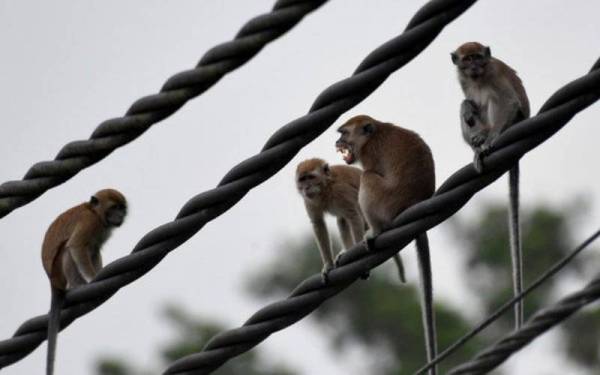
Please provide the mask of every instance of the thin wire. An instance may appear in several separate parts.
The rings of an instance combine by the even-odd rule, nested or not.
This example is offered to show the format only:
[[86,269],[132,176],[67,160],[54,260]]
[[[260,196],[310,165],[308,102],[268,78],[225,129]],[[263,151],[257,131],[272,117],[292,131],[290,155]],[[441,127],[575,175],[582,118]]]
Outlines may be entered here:
[[438,364],[467,343],[472,338],[499,318],[514,305],[525,298],[529,294],[540,286],[546,281],[557,273],[575,258],[575,257],[600,236],[600,230],[598,230],[573,250],[568,255],[564,257],[539,277],[527,288],[521,293],[509,300],[474,328],[441,353],[434,359],[414,373],[414,375],[419,375],[424,373],[435,365]]
[[510,357],[547,331],[560,323],[585,306],[594,302],[600,298],[600,275],[596,277],[582,289],[565,297],[552,306],[542,309],[535,313],[525,324],[521,329],[512,332],[499,341],[479,353],[471,360],[452,369],[447,375],[474,375],[485,374],[497,367]]

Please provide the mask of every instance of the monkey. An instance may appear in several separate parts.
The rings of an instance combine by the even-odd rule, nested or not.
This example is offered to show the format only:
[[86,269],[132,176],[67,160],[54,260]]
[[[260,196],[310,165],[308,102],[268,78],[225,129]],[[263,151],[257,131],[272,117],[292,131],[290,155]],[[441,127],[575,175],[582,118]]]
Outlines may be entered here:
[[101,247],[109,237],[113,228],[121,226],[127,213],[127,203],[125,197],[115,189],[103,189],[94,194],[89,201],[73,207],[59,215],[51,224],[47,230],[42,244],[42,263],[50,282],[52,300],[48,317],[48,330],[47,336],[48,342],[46,375],[53,375],[57,336],[60,327],[60,313],[66,291],[91,282],[102,267],[102,260],[100,252]]
[[[464,139],[474,150],[474,167],[480,174],[483,170],[483,158],[489,151],[500,134],[514,124],[530,117],[530,107],[529,100],[522,82],[515,70],[502,61],[492,56],[490,47],[477,42],[466,42],[451,54],[452,61],[457,68],[459,82],[466,98],[460,106],[461,126]],[[514,295],[521,294],[523,287],[522,250],[519,213],[519,161],[509,171],[509,205],[508,214]],[[522,300],[515,305],[515,325],[518,330],[522,326],[524,318],[524,304]]]
[[[297,190],[303,198],[307,214],[312,224],[315,238],[318,246],[323,264],[321,273],[323,282],[327,283],[327,275],[334,267],[341,254],[358,242],[362,240],[366,224],[358,203],[358,193],[362,171],[358,168],[342,165],[329,166],[327,162],[318,158],[306,159],[298,164],[295,177]],[[342,243],[344,247],[334,260],[329,234],[324,218],[325,213],[335,216]],[[398,255],[394,257],[400,280],[405,283],[404,267],[401,259]],[[369,277],[367,273],[363,278]]]
[[[365,244],[368,250],[372,249],[372,240],[384,230],[390,227],[395,217],[411,206],[432,196],[435,189],[435,171],[432,153],[425,141],[416,132],[388,123],[384,123],[366,115],[359,115],[351,118],[338,128],[340,136],[335,145],[337,150],[347,164],[360,163],[363,168],[358,197],[359,205],[370,228],[365,235]],[[425,231],[415,238],[421,279],[421,303],[427,358],[430,362],[437,354],[437,350],[430,255],[427,235]],[[430,370],[430,374],[435,375],[437,371],[436,366]]]

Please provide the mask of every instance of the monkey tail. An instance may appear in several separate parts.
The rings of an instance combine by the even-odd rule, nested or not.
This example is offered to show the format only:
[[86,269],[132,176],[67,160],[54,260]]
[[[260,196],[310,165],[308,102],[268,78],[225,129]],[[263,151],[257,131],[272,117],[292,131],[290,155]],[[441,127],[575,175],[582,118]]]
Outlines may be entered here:
[[[512,265],[514,295],[520,294],[523,289],[523,276],[522,253],[519,212],[519,164],[518,162],[509,170],[509,227],[510,245]],[[524,305],[523,301],[519,301],[514,307],[515,323],[515,328],[518,329],[522,326],[524,319]]]
[[[426,232],[422,232],[416,239],[416,244],[421,282],[421,300],[422,317],[424,329],[427,360],[429,362],[433,360],[437,355],[437,337],[435,319],[435,312],[433,306],[433,297],[432,276],[430,256],[429,243]],[[433,366],[429,371],[429,375],[437,375],[437,366]]]
[[403,283],[406,283],[405,271],[402,259],[399,254],[394,254],[393,259],[396,265],[400,281]]
[[47,354],[46,375],[53,375],[58,331],[60,327],[60,315],[61,309],[64,299],[64,291],[51,286],[51,302],[50,311],[48,315],[48,321],[47,342],[48,340]]

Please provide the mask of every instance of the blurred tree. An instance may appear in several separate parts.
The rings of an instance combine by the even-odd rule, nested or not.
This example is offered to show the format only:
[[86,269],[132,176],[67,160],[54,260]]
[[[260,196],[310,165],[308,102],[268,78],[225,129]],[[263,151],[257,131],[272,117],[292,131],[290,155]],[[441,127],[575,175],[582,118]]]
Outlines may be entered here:
[[[383,374],[388,375],[411,374],[424,364],[425,360],[424,340],[417,282],[401,284],[389,261],[389,273],[374,271],[367,282],[357,282],[345,291],[336,296],[331,302],[324,304],[312,315],[323,328],[324,333],[331,338],[331,347],[340,352],[352,344],[357,345],[373,360],[365,371],[371,374]],[[255,274],[249,284],[249,291],[257,296],[281,296],[288,293],[305,277],[319,270],[322,264],[313,238],[308,236],[298,243],[287,243],[285,252],[273,263]],[[437,300],[436,307],[439,347],[444,348],[468,329],[469,325],[459,313]],[[474,355],[481,343],[476,339],[467,345],[460,354],[449,359],[441,368],[443,372]],[[337,242],[333,247],[339,249]]]
[[[371,362],[357,372],[378,375],[398,375],[411,374],[424,364],[425,359],[417,283],[401,284],[391,266],[386,270],[376,270],[367,282],[358,282],[323,305],[311,316],[322,329],[323,335],[329,339],[332,348],[339,353],[351,348],[359,348]],[[436,307],[439,347],[443,350],[475,324],[475,320],[465,318],[467,311],[472,315],[478,309],[482,319],[512,296],[512,290],[506,209],[504,204],[492,204],[482,208],[475,216],[467,221],[463,219],[452,219],[448,226],[450,237],[457,239],[460,246],[460,258],[465,260],[466,293],[473,295],[479,306],[465,306],[464,310],[456,311],[437,299]],[[522,212],[525,278],[525,286],[577,245],[580,240],[574,241],[574,224],[581,215],[581,204],[576,204],[560,209],[541,205]],[[254,271],[248,284],[249,293],[260,298],[284,297],[306,276],[321,270],[321,261],[312,236],[307,235],[300,241],[285,240],[286,253],[278,252],[279,256],[273,262]],[[591,374],[595,374],[600,363],[600,309],[588,309],[573,317],[557,330],[564,345],[565,356]],[[174,307],[168,307],[165,314],[176,330],[173,340],[161,350],[161,362],[165,365],[187,354],[201,350],[208,339],[223,328],[218,324],[196,318]],[[589,279],[597,263],[593,263],[592,251],[588,250],[563,271],[526,299],[526,315],[556,299],[557,288],[566,281]],[[442,373],[457,364],[469,359],[479,350],[512,329],[512,310],[505,316],[456,353],[443,362]],[[291,374],[296,373],[284,367],[267,365],[253,350],[215,372],[216,375]],[[135,375],[150,373],[133,369],[130,363],[109,358],[99,360],[96,369],[97,375]],[[435,247],[433,257],[435,263]]]
[[[170,306],[165,309],[165,316],[174,327],[176,332],[172,340],[160,350],[160,367],[165,368],[174,361],[184,356],[200,351],[211,337],[225,329],[223,325],[191,315],[176,307]],[[264,362],[256,351],[251,351],[229,362],[213,373],[217,375],[294,375],[298,373],[282,365],[274,365]],[[156,374],[158,370],[138,369],[132,364],[124,360],[108,356],[105,356],[96,361],[96,375],[137,375]]]
[[[486,316],[512,296],[512,281],[508,242],[508,230],[506,209],[504,205],[491,205],[482,211],[478,218],[469,223],[453,220],[452,224],[466,253],[469,270],[466,276],[477,295],[489,297],[480,299]],[[573,250],[583,240],[573,238],[576,225],[585,212],[586,204],[584,200],[576,199],[572,204],[560,209],[543,205],[538,206],[524,212],[522,229],[524,258],[524,284],[529,285],[553,264]],[[573,363],[585,368],[592,374],[596,374],[600,363],[600,310],[586,310],[572,317],[557,329],[565,348],[567,356]],[[595,275],[592,265],[598,265],[593,251],[588,249],[573,260],[562,272],[551,278],[526,299],[525,308],[526,318],[542,307],[556,300],[557,288],[567,280],[575,279],[581,282],[586,282]],[[482,334],[492,340],[513,327],[512,310],[505,314],[500,320]],[[587,265],[591,272],[584,272]]]
[[[416,283],[398,284],[394,273],[374,272],[368,282],[359,282],[318,309],[313,315],[331,340],[332,349],[342,350],[349,344],[356,344],[374,360],[368,371],[372,374],[396,375],[411,374],[423,364],[425,357]],[[468,280],[466,293],[473,295],[480,305],[479,314],[482,319],[512,297],[512,279],[510,263],[506,204],[485,205],[471,220],[452,219],[449,224],[450,236],[458,240],[465,264],[464,277]],[[575,247],[580,240],[574,241],[574,225],[581,216],[583,203],[577,200],[565,208],[554,208],[542,204],[522,213],[522,231],[524,250],[525,285],[529,285],[532,281]],[[320,269],[320,260],[312,237],[308,237],[296,243],[287,243],[288,250],[271,264],[258,272],[251,279],[249,291],[259,297],[283,296],[295,287],[300,280]],[[559,329],[568,358],[595,374],[600,362],[600,310],[577,314]],[[466,322],[465,312],[473,313],[474,309],[466,305],[467,311],[456,312],[438,299],[436,307],[439,349],[445,349],[477,322]],[[581,275],[585,264],[589,264],[592,251],[588,250],[573,261],[565,271],[554,277],[526,300],[526,317],[555,299],[557,286],[571,276]],[[443,362],[442,373],[449,368],[470,358],[484,344],[490,344],[513,328],[513,316],[511,310],[473,341]],[[432,248],[434,263],[436,249]],[[588,272],[587,279],[594,274]]]

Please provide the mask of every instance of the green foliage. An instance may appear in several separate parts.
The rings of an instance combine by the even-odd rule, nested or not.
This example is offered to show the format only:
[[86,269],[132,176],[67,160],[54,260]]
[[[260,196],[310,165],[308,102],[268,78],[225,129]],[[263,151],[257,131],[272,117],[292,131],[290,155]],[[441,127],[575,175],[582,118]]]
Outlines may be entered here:
[[111,358],[103,358],[98,361],[96,367],[96,373],[99,375],[131,375],[133,374],[132,370],[128,368],[126,363],[120,360]]
[[[377,270],[372,272],[369,280],[358,282],[323,305],[312,315],[331,339],[331,346],[334,350],[341,351],[351,345],[359,345],[372,359],[370,374],[411,374],[425,363],[424,339],[417,281],[401,284],[395,271],[387,273]],[[287,293],[305,277],[320,270],[321,263],[315,243],[311,236],[306,236],[302,242],[288,244],[285,255],[275,260],[273,264],[262,270],[258,271],[249,284],[249,291],[261,297],[281,296]],[[458,337],[468,330],[469,325],[461,315],[446,305],[438,302],[436,306],[438,337],[441,348],[448,346]],[[480,346],[477,339],[465,347],[460,354],[449,359],[441,368],[445,370],[471,357]],[[392,269],[392,261],[385,265]],[[333,248],[340,248],[336,242]]]
[[[496,204],[484,209],[477,218],[469,223],[463,223],[457,220],[453,220],[453,230],[458,234],[462,246],[467,253],[467,260],[471,270],[466,276],[478,295],[488,297],[480,299],[486,315],[497,309],[501,304],[512,297],[512,280],[509,250],[507,212],[505,206]],[[530,284],[545,271],[575,248],[581,239],[574,240],[574,223],[582,216],[585,203],[576,200],[573,204],[563,209],[542,205],[522,213],[522,225],[524,280],[525,286]],[[566,351],[566,356],[571,358],[573,363],[588,368],[591,374],[596,373],[600,360],[600,311],[578,313],[557,329],[563,340]],[[580,278],[587,264],[594,263],[594,250],[588,249],[573,260],[562,272],[551,278],[525,300],[525,315],[526,319],[539,309],[556,301],[555,295],[559,284],[570,277]],[[513,326],[512,309],[489,329],[483,332],[483,336],[491,340],[510,330]],[[589,273],[584,280],[589,280],[595,273]]]
[[[512,277],[509,247],[507,214],[506,207],[501,205],[491,205],[475,220],[466,224],[454,220],[454,228],[460,239],[462,248],[466,253],[470,271],[466,276],[477,293],[489,297],[481,299],[486,315],[497,309],[502,303],[512,297]],[[576,242],[573,239],[570,223],[579,214],[575,209],[564,211],[545,206],[540,206],[522,212],[522,224],[524,284],[528,285],[576,246]],[[560,279],[570,272],[579,272],[586,257],[578,257],[569,265],[567,273],[552,278],[527,298],[525,305],[525,314],[526,318],[549,301]],[[512,311],[506,313],[492,331],[494,335],[510,330],[513,325]]]
[[[424,343],[419,299],[416,279],[406,284],[399,283],[391,261],[386,266],[372,272],[369,281],[360,281],[324,304],[311,317],[321,328],[322,334],[327,337],[334,352],[342,353],[349,348],[360,348],[371,361],[366,364],[366,372],[375,375],[398,375],[411,374],[425,363]],[[464,275],[468,289],[462,292],[475,296],[477,304],[456,311],[436,298],[436,310],[439,348],[444,349],[469,330],[476,322],[466,320],[464,313],[482,310],[481,319],[512,297],[512,283],[506,209],[504,204],[486,206],[468,222],[456,219],[450,221],[451,236],[459,241],[466,264]],[[522,232],[524,255],[525,285],[529,285],[537,277],[576,246],[574,239],[572,224],[580,215],[578,208],[558,209],[542,205],[522,212]],[[270,264],[254,271],[247,286],[248,292],[258,298],[284,297],[306,277],[321,270],[321,260],[312,236],[307,235],[300,241],[286,241],[281,247],[286,249]],[[565,356],[593,375],[600,364],[600,310],[591,308],[571,318],[557,330],[564,344]],[[174,307],[168,307],[165,315],[174,329],[173,338],[160,349],[161,366],[165,366],[178,358],[201,350],[209,338],[224,328],[221,324],[196,317]],[[531,315],[536,310],[555,301],[558,288],[566,280],[580,279],[586,268],[594,268],[593,251],[589,249],[526,300],[526,316]],[[505,316],[456,353],[443,362],[442,373],[457,364],[469,359],[478,351],[513,329],[512,312],[508,312]],[[216,375],[291,375],[296,373],[282,366],[271,366],[263,362],[255,350],[230,362],[215,372]],[[96,370],[96,375],[134,375],[147,373],[135,370],[131,364],[114,359],[106,358],[99,361]],[[432,248],[432,255],[435,261],[436,248]]]
[[[166,367],[174,361],[187,355],[199,352],[205,345],[209,339],[226,328],[222,325],[212,321],[193,316],[174,306],[170,306],[165,309],[165,316],[174,328],[174,336],[160,351],[161,367]],[[214,372],[215,375],[295,375],[295,372],[281,365],[273,365],[265,363],[256,351],[251,351],[229,362]],[[96,368],[96,375],[130,375],[145,374],[140,370],[135,370],[131,364],[115,358],[106,357],[97,361]],[[148,375],[157,371],[147,371]]]

